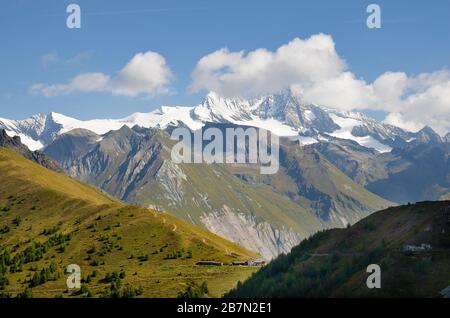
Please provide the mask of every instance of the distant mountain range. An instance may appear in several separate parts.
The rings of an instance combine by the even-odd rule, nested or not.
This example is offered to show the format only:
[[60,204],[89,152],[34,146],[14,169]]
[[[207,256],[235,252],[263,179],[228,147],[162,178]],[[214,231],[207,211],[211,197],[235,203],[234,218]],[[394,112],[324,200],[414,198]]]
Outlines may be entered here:
[[402,147],[396,147],[391,152],[381,153],[368,149],[348,140],[332,140],[308,146],[318,151],[337,167],[358,184],[386,199],[398,203],[404,203],[428,200],[440,200],[450,198],[450,140],[442,138],[429,128],[425,128],[417,134],[418,138]]
[[146,128],[165,128],[182,124],[193,130],[199,129],[207,123],[224,123],[262,128],[271,131],[279,136],[292,138],[300,140],[304,144],[316,143],[333,138],[348,139],[353,140],[363,146],[376,149],[380,152],[388,152],[393,147],[402,146],[421,136],[420,134],[406,131],[397,127],[381,123],[359,112],[344,112],[312,104],[301,103],[301,99],[289,90],[281,93],[248,100],[237,98],[223,98],[213,92],[208,94],[200,105],[193,107],[176,107],[164,106],[150,113],[137,113],[122,119],[102,119],[82,121],[56,113],[45,115],[40,114],[24,120],[10,120],[0,118],[0,127],[6,130],[9,135],[18,135],[31,150],[36,150],[47,146],[59,135],[77,128],[83,128],[101,135],[113,130],[117,130],[126,125],[131,128],[135,125]]
[[[200,105],[193,107],[163,107],[150,113],[137,113],[123,119],[81,121],[55,113],[34,116],[26,121],[0,119],[0,126],[11,136],[16,135],[33,150],[39,149],[58,162],[69,175],[97,186],[119,199],[135,204],[164,210],[188,222],[205,228],[254,251],[269,259],[288,251],[303,239],[324,228],[345,227],[375,211],[399,203],[448,198],[450,191],[450,135],[443,138],[427,127],[418,132],[411,132],[379,122],[360,113],[336,111],[330,108],[304,103],[289,90],[281,93],[249,100],[223,98],[214,93],[208,94]],[[170,159],[170,151],[174,143],[169,137],[173,127],[188,127],[192,132],[209,127],[224,128],[238,126],[268,130],[280,136],[280,169],[275,175],[260,175],[258,165],[176,164]]]

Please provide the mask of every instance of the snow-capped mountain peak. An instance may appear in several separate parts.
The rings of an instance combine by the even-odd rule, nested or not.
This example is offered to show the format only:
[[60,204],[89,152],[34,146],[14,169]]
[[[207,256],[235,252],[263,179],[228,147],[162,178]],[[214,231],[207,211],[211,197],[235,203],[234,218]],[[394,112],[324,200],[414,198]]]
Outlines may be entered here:
[[229,123],[264,128],[280,136],[296,138],[303,144],[309,144],[328,140],[332,138],[351,139],[363,146],[376,149],[381,152],[389,151],[398,144],[403,144],[415,138],[416,134],[405,131],[397,127],[381,123],[359,112],[344,112],[317,105],[302,102],[301,98],[289,90],[278,93],[248,100],[241,98],[225,98],[214,92],[209,93],[200,104],[194,107],[170,106],[163,106],[149,113],[136,113],[121,119],[96,119],[84,121],[53,112],[48,115],[36,115],[24,120],[16,120],[0,119],[0,128],[4,128],[10,136],[17,135],[21,137],[23,143],[33,150],[41,148],[49,144],[59,135],[77,128],[87,129],[101,135],[113,130],[117,130],[125,125],[131,127],[136,125],[147,128],[158,128],[163,129],[169,126],[175,126],[181,123],[193,130],[199,129],[207,123]]
[[246,120],[251,120],[251,113],[258,101],[256,100],[246,100],[242,98],[225,98],[214,92],[210,92],[203,100],[201,104],[194,108],[194,115],[195,119],[205,122],[228,122]]

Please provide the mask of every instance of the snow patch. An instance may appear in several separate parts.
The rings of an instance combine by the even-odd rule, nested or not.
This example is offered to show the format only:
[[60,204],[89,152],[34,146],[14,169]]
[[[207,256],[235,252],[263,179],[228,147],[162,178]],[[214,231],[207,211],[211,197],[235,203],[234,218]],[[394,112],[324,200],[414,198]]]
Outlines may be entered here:
[[354,118],[345,118],[332,113],[330,113],[330,116],[335,123],[342,128],[328,134],[334,137],[342,139],[347,139],[355,141],[359,144],[365,147],[374,149],[381,153],[390,152],[392,148],[379,142],[371,136],[359,137],[355,136],[351,133],[354,127],[361,126],[362,121]]
[[35,151],[43,148],[45,146],[39,141],[37,141],[28,136],[21,133],[18,134],[12,131],[6,130],[5,129],[6,134],[11,137],[19,136],[21,140],[22,143],[29,148],[30,151]]

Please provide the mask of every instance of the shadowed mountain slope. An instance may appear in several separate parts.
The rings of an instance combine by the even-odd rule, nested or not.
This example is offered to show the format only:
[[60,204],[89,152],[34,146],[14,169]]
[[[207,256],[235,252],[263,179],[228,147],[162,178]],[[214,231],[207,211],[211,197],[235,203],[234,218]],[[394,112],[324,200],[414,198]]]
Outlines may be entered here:
[[[304,241],[287,255],[280,256],[230,293],[230,297],[441,297],[440,292],[450,284],[450,200],[440,202],[427,202],[392,208],[372,214],[349,228],[328,230],[317,234]],[[381,289],[367,289],[366,281],[369,275],[366,271],[369,264],[378,264],[381,269]]]

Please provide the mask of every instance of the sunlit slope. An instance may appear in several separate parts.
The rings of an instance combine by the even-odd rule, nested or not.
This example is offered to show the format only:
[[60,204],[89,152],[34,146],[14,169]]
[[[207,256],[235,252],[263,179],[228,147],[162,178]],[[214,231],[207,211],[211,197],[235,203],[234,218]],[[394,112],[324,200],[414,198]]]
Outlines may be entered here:
[[[225,262],[248,259],[256,255],[211,233],[180,221],[169,215],[120,203],[89,186],[58,173],[53,172],[29,161],[9,150],[0,147],[0,259],[2,264],[0,279],[0,293],[15,295],[30,287],[34,296],[52,297],[57,295],[72,296],[73,290],[66,292],[66,280],[65,267],[70,264],[79,264],[84,279],[96,271],[86,282],[81,296],[89,294],[95,297],[111,296],[111,281],[105,278],[106,273],[125,271],[120,280],[119,292],[124,289],[143,292],[142,296],[159,297],[173,297],[193,282],[200,284],[206,280],[209,288],[209,296],[219,296],[234,286],[238,280],[244,280],[254,269],[225,266],[212,268],[195,266],[196,262],[203,259]],[[47,269],[44,279],[35,279]]]

